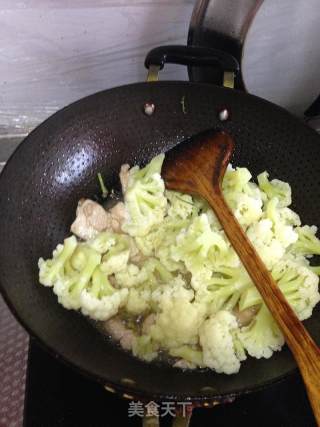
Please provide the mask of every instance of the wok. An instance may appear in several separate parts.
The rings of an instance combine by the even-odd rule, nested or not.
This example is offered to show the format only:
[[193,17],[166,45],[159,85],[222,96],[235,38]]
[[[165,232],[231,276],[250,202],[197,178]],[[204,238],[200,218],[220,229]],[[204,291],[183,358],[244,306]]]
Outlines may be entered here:
[[[248,358],[237,375],[220,375],[208,370],[184,371],[157,363],[146,363],[121,350],[106,338],[84,317],[59,305],[53,292],[38,284],[37,260],[40,256],[49,257],[53,249],[69,232],[80,197],[91,197],[98,192],[97,172],[103,172],[108,188],[119,189],[118,172],[122,163],[143,164],[153,156],[169,149],[187,138],[208,128],[227,130],[237,142],[232,164],[248,167],[254,175],[266,170],[274,177],[290,182],[293,192],[293,207],[301,216],[304,223],[319,225],[320,200],[319,196],[320,176],[319,170],[320,138],[313,130],[281,108],[261,99],[236,90],[205,84],[167,81],[132,84],[97,93],[80,100],[57,112],[38,127],[24,140],[11,157],[0,176],[0,276],[1,290],[8,305],[30,334],[38,339],[47,350],[84,374],[126,397],[162,401],[190,401],[200,404],[229,400],[235,396],[262,388],[285,377],[296,369],[295,362],[286,347],[269,360]],[[233,75],[238,70],[232,57],[226,58],[212,50],[208,53],[164,48],[152,52],[146,62],[147,66],[155,65],[161,68],[166,61],[185,63],[190,60],[219,65]],[[315,340],[320,343],[320,311],[316,308],[312,318],[305,323]],[[145,103],[153,104],[154,108],[145,112]],[[229,114],[220,114],[224,109]]]

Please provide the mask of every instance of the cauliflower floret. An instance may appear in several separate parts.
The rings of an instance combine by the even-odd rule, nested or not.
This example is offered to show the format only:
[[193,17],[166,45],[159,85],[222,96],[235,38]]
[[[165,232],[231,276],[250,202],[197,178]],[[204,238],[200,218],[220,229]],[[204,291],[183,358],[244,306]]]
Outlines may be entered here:
[[238,167],[234,170],[230,164],[224,176],[222,184],[223,193],[232,192],[240,193],[248,191],[248,184],[252,176],[250,172],[247,168],[242,168]]
[[304,320],[310,317],[315,306],[320,300],[319,288],[319,279],[315,273],[307,267],[299,265],[289,261],[278,265],[273,269],[272,274],[278,285],[289,303],[295,311],[300,320]]
[[120,235],[114,234],[115,244],[103,255],[102,260],[101,268],[103,272],[109,275],[120,272],[126,268],[129,260],[130,254],[130,237],[124,235]]
[[149,309],[149,306],[151,298],[151,291],[150,289],[146,287],[142,287],[142,289],[138,288],[132,288],[129,290],[128,297],[126,304],[126,308],[127,312],[133,315],[137,315],[141,314],[145,312]]
[[169,300],[161,303],[161,310],[157,317],[155,324],[150,329],[150,335],[152,339],[160,344],[164,348],[168,348],[175,347],[186,344],[196,344],[198,337],[198,333],[199,327],[204,318],[205,312],[205,308],[200,303],[191,303],[185,300]]
[[45,261],[43,258],[40,258],[38,262],[39,272],[39,280],[41,284],[45,286],[52,287],[56,281],[64,276],[64,267],[66,262],[73,254],[77,246],[77,242],[76,237],[72,236],[64,240],[64,244],[59,244],[53,252],[53,258]]
[[198,217],[196,217],[189,227],[189,228],[181,232],[177,237],[177,244],[173,251],[173,255],[174,259],[186,261],[184,260],[188,258],[188,256],[205,258],[209,255],[209,251],[213,249],[217,249],[223,252],[227,252],[227,244],[221,233],[216,232],[211,229],[207,214],[202,214]]
[[211,315],[221,310],[233,310],[237,304],[242,294],[248,287],[252,286],[252,282],[247,272],[242,265],[238,268],[233,268],[223,267],[216,269],[211,279],[207,283],[207,291],[203,300],[208,303],[208,310]]
[[279,223],[275,224],[274,229],[275,238],[279,241],[283,248],[285,248],[285,249],[298,240],[298,235],[291,225],[284,225],[279,222]]
[[225,196],[226,201],[232,210],[236,218],[241,225],[246,228],[260,219],[262,215],[262,209],[263,203],[261,199],[257,199],[248,195],[249,194],[241,193],[234,192],[232,193],[227,193]]
[[261,358],[270,358],[274,351],[280,351],[284,343],[284,338],[279,328],[265,305],[263,304],[257,314],[248,326],[243,327],[238,335],[241,343],[250,356],[260,359]]
[[206,214],[210,225],[213,229],[218,231],[222,229],[221,225],[218,219],[210,206],[206,200],[200,197],[196,196],[193,197],[193,202],[197,212],[198,212],[198,215],[202,213]]
[[280,209],[279,213],[280,217],[280,220],[284,223],[288,225],[296,226],[300,226],[301,225],[301,221],[299,215],[289,208],[287,207],[283,207],[285,208]]
[[193,300],[194,296],[194,293],[193,289],[188,288],[184,279],[179,274],[177,277],[173,278],[170,282],[159,287],[154,290],[152,294],[152,299],[154,302],[161,303],[161,302],[165,303],[169,300],[175,299],[178,300],[184,300],[189,302]]
[[[53,291],[57,295],[59,303],[68,309],[81,310],[83,314],[88,315],[92,318],[98,320],[105,320],[117,313],[118,309],[127,302],[128,289],[117,290],[110,284],[107,274],[102,271],[101,254],[92,247],[85,243],[77,243],[75,236],[65,240],[64,245],[60,245],[57,250],[53,252],[53,259],[45,261],[39,259],[40,271],[40,282],[53,287]],[[98,248],[101,248],[100,244],[96,244]]]
[[258,187],[253,183],[250,182],[251,174],[246,168],[238,168],[235,170],[231,168],[228,168],[225,174],[222,186],[223,193],[226,200],[240,224],[245,228],[261,218],[262,214],[263,198],[262,194]]
[[75,250],[71,258],[65,263],[69,262],[68,267],[64,266],[65,271],[65,275],[57,279],[53,287],[53,292],[57,295],[59,303],[68,309],[72,309],[76,310],[82,307],[80,299],[81,294],[87,286],[90,286],[92,276],[97,267],[100,263],[101,259],[101,255],[97,252],[85,244],[79,244]]
[[247,236],[250,240],[268,269],[270,269],[280,260],[281,260],[285,253],[285,249],[281,243],[275,238],[272,230],[273,224],[270,219],[262,219],[258,222],[253,224],[248,228],[247,232]]
[[164,194],[165,186],[160,174],[162,165],[164,159],[164,155],[159,155],[151,160],[151,162],[141,170],[137,166],[129,170],[129,176],[128,185],[124,195],[125,204],[128,212],[127,217],[122,226],[122,230],[132,236],[145,236],[151,229],[153,225],[158,224],[162,222],[165,214],[167,204],[167,200]]
[[193,202],[192,196],[178,192],[166,190],[165,195],[169,201],[168,214],[169,217],[184,219],[188,218],[193,214],[197,213],[196,207]]
[[[272,271],[272,275],[289,303],[292,307],[300,320],[304,320],[310,317],[313,309],[320,299],[320,296],[318,288],[319,283],[319,279],[310,268],[288,259],[286,259],[275,266]],[[257,289],[253,285],[242,294],[239,304],[240,310],[245,310],[250,307],[261,305],[263,301]]]
[[81,199],[78,204],[76,212],[76,218],[71,227],[71,232],[82,239],[87,240],[92,238],[98,234],[101,231],[111,228],[111,217],[103,207],[97,203],[91,200],[87,199]]
[[83,314],[88,316],[96,320],[106,320],[117,314],[120,307],[124,305],[127,299],[128,293],[128,289],[121,289],[116,291],[111,295],[98,298],[91,294],[89,291],[85,290],[81,293],[80,299],[81,305],[81,310]]
[[117,236],[113,233],[109,231],[104,231],[99,233],[95,236],[95,237],[87,241],[88,246],[89,246],[101,254],[104,254],[110,250],[112,246],[114,246],[117,242]]
[[317,230],[317,226],[312,226],[304,225],[306,226],[296,228],[298,235],[298,239],[292,247],[291,250],[293,253],[302,254],[305,256],[316,255],[320,255],[320,240],[316,237]]
[[[109,231],[105,231],[100,233],[95,237],[87,241],[87,244],[98,252],[107,256],[103,256],[104,270],[113,270],[113,272],[123,271],[126,266],[126,264],[129,260],[136,263],[145,261],[145,257],[140,253],[133,239],[129,236]],[[113,265],[112,266],[108,260],[113,257],[112,261]],[[117,259],[117,266],[114,265]]]
[[141,268],[141,269],[137,266],[133,264],[128,264],[126,269],[124,269],[116,273],[115,276],[116,282],[122,287],[126,287],[131,288],[131,287],[139,285],[147,281],[148,277],[148,273],[146,269],[145,268]]
[[[167,283],[170,283],[170,289],[175,289],[174,282],[178,279],[173,279],[171,273],[166,270],[157,259],[151,259],[147,260],[141,269],[133,265],[129,265],[127,269],[120,272],[115,275],[117,282],[121,285],[126,287],[130,286],[126,309],[130,314],[137,315],[145,312],[150,309],[150,304],[156,300],[156,296],[152,294],[156,287],[156,292],[161,289],[162,293],[168,286]],[[158,287],[159,283],[163,283],[162,287]]]
[[[194,367],[199,367],[204,366],[203,361],[203,356],[202,352],[187,345],[179,347],[170,349],[169,354],[174,357],[180,358],[188,364],[188,368],[190,368],[190,364]],[[183,368],[184,369],[186,369],[186,365],[182,367],[180,362],[178,366]],[[177,364],[173,365],[177,368]]]
[[157,343],[155,343],[149,335],[142,335],[137,337],[133,340],[132,352],[133,351],[134,356],[138,357],[143,360],[149,362],[155,359],[158,355],[158,349],[159,347]]
[[228,245],[222,233],[212,230],[209,223],[207,214],[202,214],[195,218],[187,229],[180,232],[176,239],[176,244],[171,247],[171,256],[175,262],[182,261],[185,265],[186,269],[192,274],[191,283],[195,290],[199,289],[211,276],[215,264],[219,258],[223,258],[228,252]]
[[296,242],[298,238],[298,235],[291,224],[287,224],[288,221],[295,221],[298,219],[293,217],[294,216],[289,217],[289,213],[282,214],[281,211],[287,208],[279,208],[279,200],[276,198],[271,198],[266,205],[266,216],[272,223],[274,234],[275,239],[285,248]]
[[174,271],[183,270],[183,263],[174,261],[171,255],[171,247],[176,244],[176,239],[178,234],[187,227],[190,225],[190,219],[180,219],[166,216],[160,226],[157,225],[152,228],[149,234],[143,237],[135,237],[135,241],[140,251],[146,256],[152,256],[157,257],[164,266],[170,271]]
[[238,372],[240,368],[240,362],[246,359],[244,352],[240,351],[239,343],[236,343],[236,335],[238,332],[238,326],[236,318],[234,315],[227,311],[221,311],[211,317],[202,324],[199,331],[200,343],[203,353],[203,364],[219,373],[233,374]]
[[275,179],[271,181],[268,180],[269,175],[266,171],[257,176],[257,178],[259,185],[260,189],[265,193],[268,199],[271,199],[275,197],[278,198],[280,207],[285,207],[290,205],[292,201],[291,196],[291,188],[289,184],[285,182]]

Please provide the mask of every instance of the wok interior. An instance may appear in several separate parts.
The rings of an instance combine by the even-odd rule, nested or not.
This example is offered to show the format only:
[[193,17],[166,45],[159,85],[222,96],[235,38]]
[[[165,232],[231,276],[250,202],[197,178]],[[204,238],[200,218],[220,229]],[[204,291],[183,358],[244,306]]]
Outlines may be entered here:
[[[320,198],[319,193],[319,173],[320,143],[318,135],[283,110],[257,98],[226,89],[197,84],[168,82],[163,83],[131,85],[99,93],[78,102],[57,113],[30,134],[14,154],[0,178],[0,208],[2,215],[0,226],[0,283],[7,300],[25,326],[53,352],[102,383],[128,389],[136,395],[156,399],[183,399],[189,396],[195,400],[209,400],[249,391],[278,379],[295,369],[294,361],[286,348],[268,360],[247,359],[236,376],[218,375],[211,371],[184,371],[163,365],[145,363],[122,351],[105,338],[82,316],[61,307],[50,290],[38,285],[38,256],[49,256],[56,245],[67,235],[80,197],[91,197],[98,192],[97,172],[105,174],[107,186],[118,188],[118,171],[122,163],[142,164],[158,153],[165,151],[191,135],[212,127],[229,131],[235,137],[236,147],[233,164],[247,167],[254,175],[266,169],[272,176],[287,181],[292,185],[294,208],[301,216],[304,223],[319,225]],[[316,308],[313,316],[306,324],[316,341],[320,342],[319,312]],[[153,102],[156,107],[154,115],[148,118],[143,112],[144,102]],[[231,119],[223,123],[218,120],[218,111],[224,107],[229,108]],[[133,380],[130,387],[123,381],[124,377]],[[182,96],[185,100],[186,113],[181,109]]]

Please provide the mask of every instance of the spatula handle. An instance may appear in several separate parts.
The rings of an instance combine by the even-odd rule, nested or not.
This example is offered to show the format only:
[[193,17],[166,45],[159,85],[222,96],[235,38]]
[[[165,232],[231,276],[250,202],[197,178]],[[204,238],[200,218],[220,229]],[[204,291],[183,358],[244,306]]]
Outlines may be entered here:
[[249,240],[227,204],[222,194],[220,187],[217,184],[212,192],[212,187],[207,189],[205,196],[214,211],[222,226],[227,236],[261,295],[269,310],[283,332],[286,341],[294,356],[299,367],[304,381],[317,423],[320,427],[320,353],[319,349],[291,307],[287,302],[284,296]]

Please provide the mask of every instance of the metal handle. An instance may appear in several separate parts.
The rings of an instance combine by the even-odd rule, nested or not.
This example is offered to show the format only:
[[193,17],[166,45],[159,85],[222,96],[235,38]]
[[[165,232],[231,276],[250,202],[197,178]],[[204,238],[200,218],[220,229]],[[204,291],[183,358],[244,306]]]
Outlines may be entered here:
[[154,81],[158,80],[158,72],[164,67],[165,63],[171,63],[184,65],[188,66],[192,65],[199,66],[208,66],[220,68],[224,73],[224,86],[230,87],[234,87],[234,79],[240,68],[237,60],[231,54],[212,48],[189,46],[168,45],[170,46],[163,46],[152,49],[147,55],[145,61],[145,67],[149,69],[147,81]]

